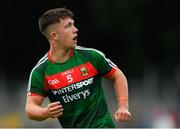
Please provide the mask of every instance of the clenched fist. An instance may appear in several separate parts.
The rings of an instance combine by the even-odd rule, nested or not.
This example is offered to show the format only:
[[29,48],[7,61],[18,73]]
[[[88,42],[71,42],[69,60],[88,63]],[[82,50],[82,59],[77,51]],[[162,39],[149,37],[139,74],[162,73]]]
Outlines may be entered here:
[[130,120],[131,114],[127,108],[120,108],[115,112],[114,117],[117,123],[118,122],[125,122]]

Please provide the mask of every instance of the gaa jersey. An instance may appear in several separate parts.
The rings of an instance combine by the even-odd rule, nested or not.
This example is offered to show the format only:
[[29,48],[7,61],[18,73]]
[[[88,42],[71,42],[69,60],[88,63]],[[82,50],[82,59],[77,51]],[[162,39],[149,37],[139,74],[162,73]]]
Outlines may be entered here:
[[106,127],[110,128],[114,128],[115,126],[107,106],[101,82],[102,82],[102,76],[107,78],[113,75],[117,68],[109,59],[105,58],[105,55],[101,52],[95,49],[77,46],[72,50],[71,57],[66,61],[62,63],[58,63],[54,62],[50,56],[49,52],[42,58],[32,70],[30,75],[28,87],[28,95],[40,95],[47,96],[51,102],[61,101],[60,102],[63,107],[63,115],[58,118],[60,122],[62,127],[67,128],[102,128]]

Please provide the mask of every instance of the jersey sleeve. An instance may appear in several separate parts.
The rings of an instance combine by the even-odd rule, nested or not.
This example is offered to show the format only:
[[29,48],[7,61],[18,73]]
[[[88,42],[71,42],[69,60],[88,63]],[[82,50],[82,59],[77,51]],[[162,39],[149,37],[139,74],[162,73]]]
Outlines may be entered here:
[[43,84],[44,81],[43,76],[40,71],[39,71],[35,69],[36,70],[32,70],[29,78],[28,89],[27,88],[28,95],[31,95],[29,96],[34,95],[38,95],[47,96],[44,94],[46,94]]
[[93,55],[93,59],[95,60],[97,69],[98,69],[99,74],[106,78],[109,78],[110,77],[116,72],[117,68],[117,67],[110,59],[106,58],[105,54],[100,51],[98,51],[98,50],[94,52]]

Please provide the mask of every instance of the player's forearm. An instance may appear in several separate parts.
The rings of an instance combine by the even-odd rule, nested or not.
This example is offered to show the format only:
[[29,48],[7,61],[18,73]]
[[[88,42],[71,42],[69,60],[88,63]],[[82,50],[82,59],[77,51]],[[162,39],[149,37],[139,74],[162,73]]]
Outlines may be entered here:
[[37,105],[32,104],[28,104],[30,105],[27,105],[25,111],[26,109],[26,114],[28,118],[34,120],[39,121],[46,120],[48,118],[48,114],[47,116],[45,108],[41,107]]
[[115,80],[114,85],[115,85],[116,93],[118,104],[118,108],[122,108],[121,107],[129,109],[127,108],[129,108],[128,97],[128,85],[127,80],[123,73],[120,71],[119,70],[118,75]]

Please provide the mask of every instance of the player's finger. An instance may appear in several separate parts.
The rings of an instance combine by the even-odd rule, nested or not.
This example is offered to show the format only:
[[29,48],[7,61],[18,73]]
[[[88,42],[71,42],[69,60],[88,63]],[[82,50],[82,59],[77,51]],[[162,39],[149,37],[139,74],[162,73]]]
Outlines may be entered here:
[[118,122],[122,121],[123,116],[122,112],[117,112],[117,116]]
[[114,117],[116,122],[118,122],[118,119],[117,112],[115,112]]
[[124,121],[126,122],[126,120],[127,122],[129,117],[128,114],[124,113],[123,120]]
[[50,102],[49,107],[53,107],[61,104],[60,103],[59,101],[56,102],[51,103]]
[[122,112],[118,113],[118,119],[119,121],[123,121],[124,119],[124,114],[125,113]]
[[56,106],[55,106],[49,109],[51,112],[54,111],[62,109],[62,105],[58,105]]
[[131,115],[129,112],[125,112],[123,117],[123,121],[128,121],[130,119],[130,115]]
[[128,116],[127,112],[120,112],[120,113],[119,117],[120,115],[119,120],[123,122],[124,122],[128,120]]
[[56,115],[56,117],[60,117],[63,113],[64,112],[60,112],[60,113]]
[[60,110],[56,110],[50,113],[53,114],[51,115],[57,114],[64,111],[62,110],[64,109],[58,109]]
[[129,121],[131,117],[131,113],[129,111],[128,113],[128,121]]
[[63,113],[64,112],[59,112],[59,113],[52,115],[51,119],[52,118],[56,118],[62,115]]

